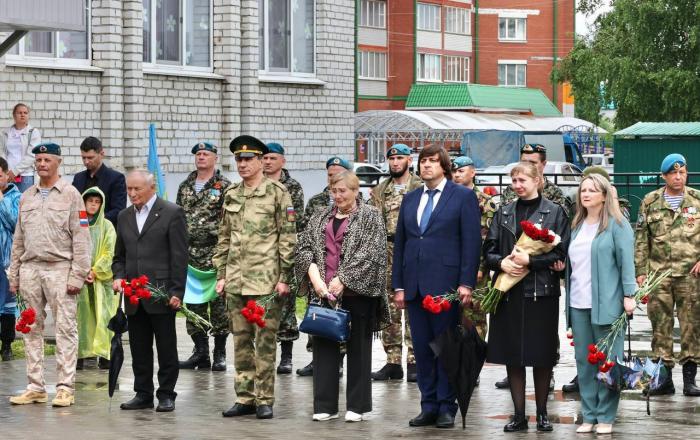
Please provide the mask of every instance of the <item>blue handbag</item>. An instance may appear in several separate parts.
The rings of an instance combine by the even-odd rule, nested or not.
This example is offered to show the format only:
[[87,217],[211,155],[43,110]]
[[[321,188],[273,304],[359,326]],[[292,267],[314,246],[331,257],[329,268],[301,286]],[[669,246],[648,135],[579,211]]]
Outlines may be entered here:
[[339,342],[344,342],[349,339],[350,329],[350,315],[348,311],[338,308],[325,307],[319,302],[312,301],[307,308],[305,315],[299,327],[299,331],[303,332],[315,337],[320,337]]

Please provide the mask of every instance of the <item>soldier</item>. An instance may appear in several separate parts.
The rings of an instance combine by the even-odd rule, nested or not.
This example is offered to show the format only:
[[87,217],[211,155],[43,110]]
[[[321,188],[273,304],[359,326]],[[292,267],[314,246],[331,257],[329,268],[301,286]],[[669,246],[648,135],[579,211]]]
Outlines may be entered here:
[[700,396],[700,390],[695,383],[697,364],[700,360],[700,294],[699,288],[700,262],[697,257],[700,246],[700,192],[687,186],[687,166],[685,158],[679,154],[669,154],[663,161],[660,169],[666,185],[646,195],[639,209],[635,247],[635,260],[637,283],[641,285],[650,271],[672,270],[671,276],[667,278],[650,298],[647,308],[653,331],[652,350],[657,358],[665,364],[669,372],[667,379],[655,390],[651,390],[651,395],[674,394],[675,390],[670,371],[674,366],[673,342],[674,304],[681,330],[679,363],[683,366],[684,396]]
[[[392,324],[382,331],[382,343],[387,356],[387,363],[379,370],[372,373],[372,380],[382,381],[393,379],[402,379],[404,375],[402,364],[402,338],[407,348],[407,381],[416,382],[416,368],[408,320],[408,313],[404,314],[402,309],[397,308],[393,300],[393,288],[391,288],[391,270],[393,258],[393,241],[401,203],[405,194],[422,186],[422,180],[409,171],[412,161],[410,148],[403,144],[395,144],[388,150],[386,155],[391,178],[383,181],[372,190],[369,203],[380,210],[387,232],[388,265],[387,276],[387,291],[389,295],[390,316]],[[405,318],[402,337],[402,315]]]
[[[231,183],[216,167],[218,159],[218,150],[216,146],[206,142],[200,142],[193,147],[191,151],[195,158],[196,169],[179,185],[176,202],[184,210],[187,224],[189,247],[189,266],[202,272],[214,272],[211,257],[217,241],[217,231],[221,216],[225,190]],[[211,363],[209,353],[209,338],[206,333],[188,321],[186,324],[187,332],[195,343],[192,355],[186,360],[179,363],[180,369],[210,369],[214,371],[226,371],[226,342],[229,331],[229,322],[224,299],[219,296],[207,303],[197,304],[186,304],[189,309],[212,323],[211,334],[214,338],[213,363]]]
[[[266,177],[281,183],[285,186],[291,197],[295,212],[300,214],[296,216],[296,228],[298,233],[302,230],[303,219],[301,214],[304,210],[304,196],[302,187],[296,180],[290,177],[289,171],[283,167],[286,163],[285,151],[282,145],[275,142],[267,143],[269,153],[263,156],[263,169]],[[292,374],[292,356],[293,342],[299,338],[299,334],[296,316],[296,283],[292,281],[292,290],[290,295],[286,298],[277,335],[277,340],[280,344],[281,350],[280,362],[276,370],[278,374]]]
[[[497,207],[491,196],[487,195],[483,192],[474,184],[474,180],[476,173],[476,169],[474,163],[470,157],[466,156],[457,157],[453,162],[453,181],[466,187],[472,189],[477,197],[481,214],[481,236],[483,241],[485,239],[495,213],[497,211]],[[486,313],[469,307],[465,309],[465,314],[473,323],[482,339],[486,340],[488,328]],[[477,284],[476,289],[484,288],[488,283],[489,275],[482,257],[477,275]]]
[[[224,418],[254,414],[259,419],[271,419],[273,415],[276,345],[276,338],[284,297],[290,293],[289,284],[292,276],[294,247],[296,240],[296,214],[289,194],[283,184],[264,177],[262,157],[268,152],[266,145],[254,137],[244,135],[236,138],[230,144],[242,182],[231,185],[225,194],[222,219],[220,223],[218,241],[212,260],[217,271],[216,292],[225,297],[233,331],[236,403],[223,413]],[[277,296],[266,305],[265,326],[259,327],[247,321],[241,312],[247,301],[275,292]]]
[[32,149],[40,182],[25,191],[20,200],[20,212],[13,243],[11,266],[9,270],[10,291],[14,294],[18,292],[30,307],[36,311],[36,323],[24,337],[28,384],[26,391],[10,398],[10,402],[17,405],[48,402],[43,373],[44,345],[43,331],[45,316],[44,308],[48,302],[55,320],[56,350],[56,359],[58,374],[57,394],[52,402],[53,406],[66,407],[74,404],[74,383],[76,371],[78,342],[77,313],[77,296],[91,268],[91,246],[88,221],[82,197],[74,187],[59,177],[58,169],[62,161],[60,146],[54,143],[42,143]]

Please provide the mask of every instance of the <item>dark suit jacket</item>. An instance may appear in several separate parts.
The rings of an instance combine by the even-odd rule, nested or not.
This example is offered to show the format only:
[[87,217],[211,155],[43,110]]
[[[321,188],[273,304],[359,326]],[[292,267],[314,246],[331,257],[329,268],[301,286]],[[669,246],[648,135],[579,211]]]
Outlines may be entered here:
[[480,211],[477,199],[473,191],[448,180],[436,206],[432,213],[425,233],[421,234],[417,219],[418,206],[423,192],[423,186],[405,195],[401,206],[394,241],[394,255],[392,273],[392,285],[394,289],[401,288],[405,290],[405,300],[412,300],[418,295],[439,295],[456,290],[461,285],[474,288],[480,257],[481,240],[480,231]]
[[[104,193],[106,198],[105,216],[116,228],[118,213],[126,207],[126,202],[127,194],[124,174],[110,168],[103,164],[98,170],[96,175],[98,188]],[[88,171],[85,170],[78,173],[74,176],[72,184],[81,194],[87,189]]]
[[[118,217],[117,236],[112,267],[115,279],[125,279],[129,280],[145,274],[153,285],[163,288],[171,296],[176,296],[182,300],[185,290],[188,260],[188,241],[184,210],[177,205],[157,198],[139,235],[136,222],[134,205],[121,211]],[[146,312],[152,314],[173,312],[167,305],[151,300],[141,300]],[[126,314],[131,315],[137,312],[137,307],[126,301]]]

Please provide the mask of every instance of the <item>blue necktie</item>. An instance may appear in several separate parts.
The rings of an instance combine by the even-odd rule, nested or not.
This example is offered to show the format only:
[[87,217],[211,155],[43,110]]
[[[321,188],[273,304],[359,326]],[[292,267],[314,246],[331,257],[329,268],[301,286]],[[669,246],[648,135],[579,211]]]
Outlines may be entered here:
[[433,209],[433,199],[435,195],[438,191],[437,189],[427,190],[428,200],[421,217],[419,227],[420,225],[420,229],[422,235],[427,228]]

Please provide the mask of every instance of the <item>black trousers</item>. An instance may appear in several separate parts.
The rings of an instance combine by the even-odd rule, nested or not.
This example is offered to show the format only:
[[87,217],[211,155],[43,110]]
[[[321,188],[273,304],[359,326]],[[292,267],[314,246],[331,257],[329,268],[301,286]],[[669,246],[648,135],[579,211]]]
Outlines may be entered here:
[[152,398],[154,393],[153,372],[154,368],[153,349],[153,341],[155,336],[158,359],[158,378],[159,386],[156,396],[160,399],[164,397],[176,398],[176,394],[174,390],[179,374],[179,369],[175,323],[175,313],[155,314],[148,314],[140,304],[136,313],[128,317],[129,338],[134,378],[134,392],[143,397]]
[[[372,411],[371,382],[371,364],[372,342],[371,319],[373,310],[376,306],[375,299],[362,296],[343,297],[343,308],[349,311],[351,324],[350,338],[346,343],[347,351],[347,367],[346,406],[347,410],[362,414]],[[314,402],[314,413],[325,413],[334,414],[338,412],[339,387],[340,376],[338,367],[341,360],[340,343],[320,337],[313,337],[313,361],[314,369],[313,380]]]

